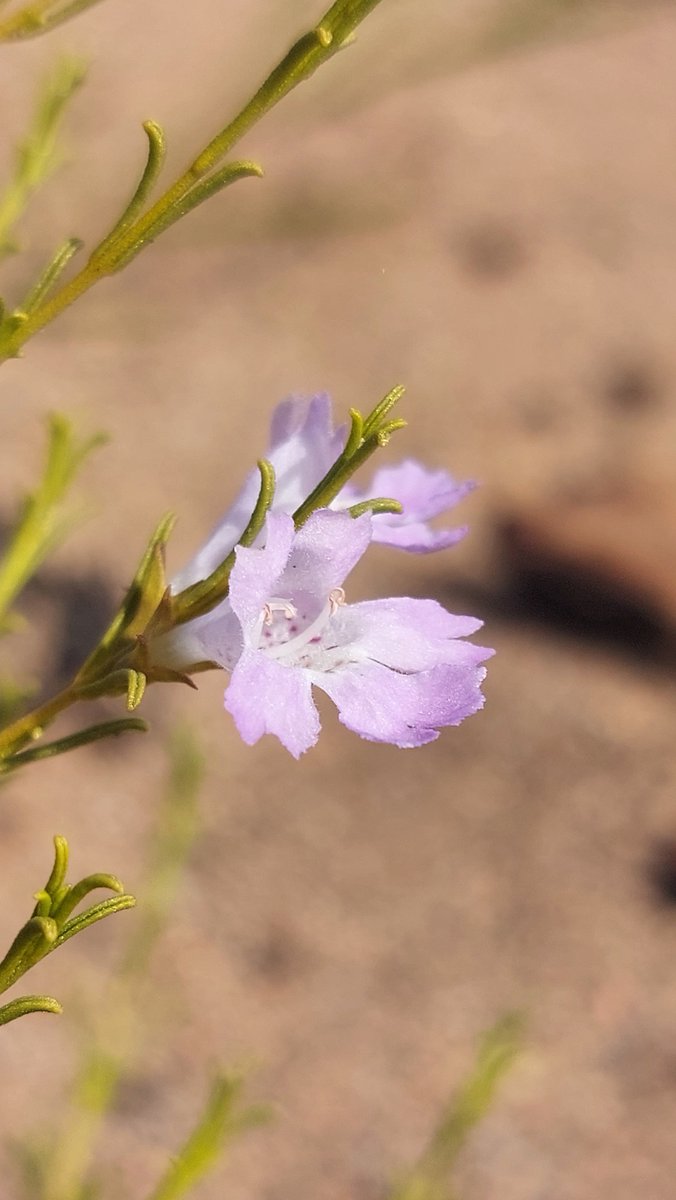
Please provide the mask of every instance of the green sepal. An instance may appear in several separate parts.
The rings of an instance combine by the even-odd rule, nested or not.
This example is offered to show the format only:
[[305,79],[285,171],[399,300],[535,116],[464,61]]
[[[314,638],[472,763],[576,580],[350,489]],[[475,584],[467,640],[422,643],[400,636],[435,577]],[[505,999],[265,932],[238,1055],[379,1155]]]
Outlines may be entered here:
[[[151,666],[149,670],[149,679],[153,682],[163,682],[184,684],[194,690],[198,690],[196,685],[188,673],[170,668],[161,666]],[[191,664],[189,669],[191,673],[204,671],[209,669],[213,669],[218,665],[212,662],[199,662],[201,663]]]
[[164,549],[176,519],[172,514],[167,514],[161,521],[152,536],[122,605],[98,645],[85,662],[75,681],[76,685],[84,685],[91,678],[98,679],[102,668],[111,657],[111,650],[117,643],[126,642],[122,650],[128,650],[135,636],[142,633],[159,607],[167,590],[164,562]]

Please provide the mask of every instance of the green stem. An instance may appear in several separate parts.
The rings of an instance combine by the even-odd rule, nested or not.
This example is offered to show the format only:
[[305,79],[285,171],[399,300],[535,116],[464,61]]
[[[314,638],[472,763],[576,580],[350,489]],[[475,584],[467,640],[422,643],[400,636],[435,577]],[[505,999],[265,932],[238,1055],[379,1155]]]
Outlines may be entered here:
[[15,753],[31,741],[40,737],[43,731],[63,711],[77,701],[79,697],[73,686],[69,685],[50,700],[13,722],[0,732],[0,761]]
[[[39,96],[35,112],[25,137],[17,147],[13,171],[8,185],[0,196],[0,258],[11,252],[15,225],[23,214],[32,195],[45,181],[57,163],[57,141],[61,119],[71,97],[83,81],[84,73],[81,63],[71,59],[64,59],[46,81]],[[0,40],[5,23],[0,21]]]
[[34,0],[34,2],[5,18],[0,24],[0,41],[14,41],[32,37],[53,28],[99,2],[99,0],[73,0],[60,8],[55,5],[53,0]]
[[[381,0],[336,0],[316,27],[302,36],[273,70],[259,89],[232,121],[213,138],[169,189],[143,214],[129,223],[124,220],[116,235],[104,237],[82,270],[42,305],[37,308],[17,327],[8,324],[0,344],[0,361],[16,356],[24,343],[53,320],[102,278],[122,268],[155,236],[171,224],[193,190],[210,175],[238,141],[297,85],[307,79],[351,38],[354,30]],[[233,181],[226,175],[225,182]]]
[[0,774],[6,774],[20,767],[69,752],[84,745],[90,745],[94,742],[132,731],[147,732],[148,728],[146,722],[137,718],[123,718],[106,722],[80,730],[75,734],[50,742],[27,748],[0,759]]
[[316,509],[328,507],[350,479],[356,472],[384,442],[390,432],[405,425],[404,421],[392,421],[385,431],[371,434],[355,452],[348,458],[343,454],[329,470],[313,491],[293,514],[296,527],[302,526]]

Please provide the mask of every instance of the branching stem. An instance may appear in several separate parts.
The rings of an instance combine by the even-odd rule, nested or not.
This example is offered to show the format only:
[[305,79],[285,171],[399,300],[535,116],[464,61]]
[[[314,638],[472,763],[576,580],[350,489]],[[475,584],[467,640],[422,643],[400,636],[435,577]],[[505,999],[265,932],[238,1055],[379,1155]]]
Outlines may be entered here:
[[[0,326],[0,361],[17,356],[22,346],[101,279],[122,269],[150,242],[173,223],[210,196],[244,176],[263,174],[256,163],[245,162],[222,165],[225,157],[241,138],[295,87],[308,78],[351,39],[355,29],[381,0],[336,0],[315,28],[301,36],[234,119],[214,137],[194,159],[184,173],[144,212],[137,215],[136,203],[140,193],[144,200],[147,192],[148,166],[130,204],[114,228],[94,250],[84,268],[18,323],[10,319]],[[149,169],[155,179],[154,161]],[[158,159],[162,156],[157,145]]]

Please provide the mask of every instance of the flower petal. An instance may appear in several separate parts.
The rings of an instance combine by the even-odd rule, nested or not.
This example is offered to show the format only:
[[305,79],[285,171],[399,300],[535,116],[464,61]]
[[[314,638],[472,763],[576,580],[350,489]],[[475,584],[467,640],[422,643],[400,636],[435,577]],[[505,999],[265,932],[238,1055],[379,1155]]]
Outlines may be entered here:
[[266,520],[264,547],[237,547],[235,564],[230,575],[229,599],[233,611],[240,621],[246,638],[258,621],[265,605],[271,598],[279,594],[279,581],[286,565],[294,538],[294,525],[292,517],[285,513],[269,513]]
[[425,521],[453,507],[477,486],[474,481],[458,481],[444,469],[429,470],[415,460],[407,459],[395,465],[380,468],[375,472],[372,483],[372,494],[392,496],[400,501],[404,508],[404,513],[398,517],[399,523],[403,519]]
[[251,746],[266,733],[274,734],[296,759],[316,743],[320,730],[319,716],[311,695],[311,682],[308,672],[286,668],[262,653],[245,650],[233,672],[230,684],[225,693],[225,707],[232,715],[241,738]]
[[434,531],[425,522],[453,507],[476,486],[473,481],[458,482],[445,470],[428,470],[419,463],[409,459],[394,466],[384,467],[376,471],[367,492],[362,493],[349,486],[342,491],[339,500],[341,506],[360,502],[366,498],[382,496],[398,500],[404,509],[401,514],[375,514],[373,520],[373,540],[416,553],[426,553],[448,547],[458,542],[467,532],[466,526]]
[[276,478],[275,509],[292,513],[305,500],[341,453],[346,439],[346,429],[333,430],[330,396],[323,393],[310,398],[290,397],[277,406],[272,417],[269,448],[267,456],[275,468]]
[[364,662],[339,671],[323,673],[311,672],[314,683],[325,691],[337,706],[341,722],[367,740],[392,743],[402,748],[421,745],[436,739],[440,727],[457,724],[483,706],[480,684],[485,675],[484,668],[443,665],[428,671],[411,674],[400,674],[378,663]]
[[[310,398],[290,397],[277,406],[272,416],[267,457],[274,467],[276,483],[273,510],[292,514],[308,496],[342,451],[346,438],[345,427],[333,430],[330,396],[323,393]],[[254,469],[248,475],[234,502],[217,524],[200,550],[172,580],[171,587],[175,594],[211,574],[236,545],[252,514],[259,494],[260,474]]]
[[202,662],[213,662],[231,671],[242,652],[243,644],[241,627],[227,600],[209,613],[173,628],[152,641],[152,660],[157,664],[177,670],[183,670]]
[[357,659],[370,659],[402,672],[428,670],[442,664],[465,664],[481,662],[492,654],[491,650],[458,640],[480,629],[483,623],[476,618],[449,613],[435,600],[400,597],[363,602],[344,606],[334,618],[332,629],[339,644],[349,646],[351,656]]
[[420,521],[396,525],[394,520],[404,514],[385,514],[374,514],[373,541],[412,553],[422,554],[434,552],[448,548],[458,543],[466,534],[469,527],[465,525],[443,530],[435,530]]
[[322,509],[312,514],[306,523],[297,531],[293,546],[283,578],[280,584],[284,595],[292,595],[296,592],[304,592],[320,597],[323,603],[332,591],[341,585],[364,553],[370,543],[372,527],[370,513],[355,519],[348,514]]
[[179,650],[190,646],[199,647],[201,651],[199,658],[192,661],[212,661],[229,671],[233,669],[243,649],[242,627],[227,598],[216,608],[203,616],[176,628],[167,636],[176,639],[176,645]]

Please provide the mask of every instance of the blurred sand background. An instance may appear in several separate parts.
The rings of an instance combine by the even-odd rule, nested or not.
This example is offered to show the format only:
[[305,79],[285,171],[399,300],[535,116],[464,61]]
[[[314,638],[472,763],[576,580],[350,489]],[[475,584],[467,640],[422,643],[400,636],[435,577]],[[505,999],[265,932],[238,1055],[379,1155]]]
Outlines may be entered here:
[[[298,765],[269,738],[252,751],[241,744],[221,706],[222,679],[205,676],[198,694],[157,688],[147,707],[154,733],[30,770],[2,793],[0,859],[3,883],[2,939],[11,939],[48,867],[52,831],[72,840],[75,873],[108,868],[138,887],[166,760],[163,741],[181,717],[200,727],[209,758],[203,826],[176,921],[148,967],[156,986],[143,1062],[120,1097],[101,1157],[124,1200],[144,1197],[196,1112],[211,1064],[255,1059],[259,1066],[250,1092],[278,1105],[276,1124],[250,1137],[198,1193],[205,1200],[378,1200],[392,1175],[414,1157],[472,1056],[477,1035],[508,1008],[528,1013],[527,1049],[461,1159],[456,1193],[465,1200],[673,1200],[676,1151],[676,911],[669,903],[668,852],[676,831],[672,587],[676,369],[676,11],[671,3],[540,0],[386,0],[360,31],[359,42],[285,102],[241,147],[264,164],[267,178],[242,182],[165,236],[120,277],[103,284],[3,368],[1,514],[6,520],[41,459],[44,413],[57,408],[113,437],[82,477],[96,516],[59,552],[24,605],[40,632],[18,644],[35,672],[56,681],[74,667],[116,602],[158,517],[169,508],[180,515],[169,558],[177,568],[216,519],[265,442],[269,408],[288,392],[331,391],[339,408],[368,407],[396,382],[407,383],[410,426],[388,455],[414,454],[483,483],[462,511],[473,532],[454,552],[421,561],[374,551],[349,594],[427,594],[486,619],[485,641],[498,649],[488,675],[486,712],[416,753],[366,744],[343,730],[327,705],[322,743]],[[6,135],[17,136],[41,71],[60,49],[82,54],[92,69],[67,121],[68,160],[22,227],[27,253],[9,268],[11,298],[64,235],[99,236],[127,194],[143,155],[142,118],[164,123],[175,169],[226,119],[322,6],[309,0],[192,0],[191,5],[109,0],[49,38],[4,49],[0,93]],[[3,1038],[3,1126],[15,1137],[55,1115],[77,1043],[78,1004],[67,1003],[79,978],[91,996],[103,993],[132,913],[80,938],[33,973],[30,984],[66,1001],[64,1018],[19,1021]],[[498,532],[515,513],[519,522],[507,549]],[[598,566],[602,601],[586,599]],[[3,1173],[2,1198],[16,1195],[11,1173]]]

